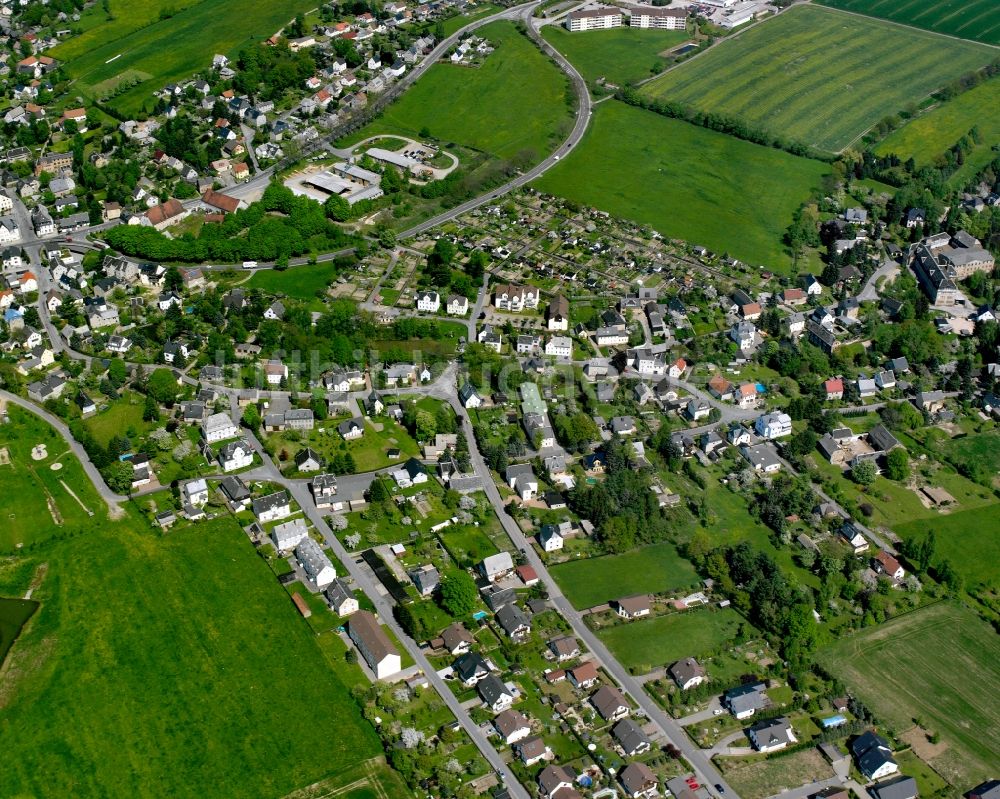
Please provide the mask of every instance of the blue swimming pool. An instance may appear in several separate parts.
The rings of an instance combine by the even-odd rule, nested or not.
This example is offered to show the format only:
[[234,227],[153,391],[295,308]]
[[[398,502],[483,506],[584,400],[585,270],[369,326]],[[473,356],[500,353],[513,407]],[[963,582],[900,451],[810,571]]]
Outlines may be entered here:
[[756,390],[758,394],[762,394],[766,393],[767,389],[764,384],[758,382],[755,386]]

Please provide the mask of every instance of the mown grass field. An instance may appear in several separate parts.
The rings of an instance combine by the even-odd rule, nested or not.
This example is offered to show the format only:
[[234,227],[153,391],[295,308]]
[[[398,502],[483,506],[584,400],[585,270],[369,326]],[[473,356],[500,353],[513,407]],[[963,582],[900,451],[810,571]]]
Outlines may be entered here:
[[119,22],[111,27],[98,25],[84,35],[88,37],[83,43],[69,42],[47,53],[65,62],[66,71],[74,81],[69,92],[89,97],[106,95],[125,77],[138,77],[142,82],[113,99],[111,104],[126,114],[138,112],[144,104],[152,108],[152,94],[169,82],[187,78],[199,70],[208,70],[214,53],[235,56],[243,46],[266,39],[279,30],[298,13],[316,7],[307,0],[273,0],[250,4],[242,0],[203,0],[189,4],[168,19],[158,20],[160,9],[181,7],[183,3],[143,0],[137,8],[111,0],[112,9]]
[[[106,505],[97,494],[76,457],[71,454],[65,440],[46,423],[27,411],[12,405],[7,408],[11,422],[0,426],[0,449],[6,449],[9,459],[8,465],[0,465],[0,495],[7,498],[0,513],[0,552],[13,551],[19,545],[26,546],[43,541],[61,532],[73,532],[99,529],[106,514]],[[45,445],[47,456],[36,462],[31,456],[32,448],[39,444]],[[62,467],[56,470],[50,468],[57,463]],[[71,495],[66,486],[70,488],[79,501]]]
[[983,66],[997,56],[997,50],[980,44],[945,39],[933,33],[901,27],[816,6],[798,6],[722,43],[643,87],[643,93],[656,98],[687,103],[702,110],[740,117],[750,124],[825,151],[837,152],[848,146],[884,116],[921,99],[966,72]]
[[919,166],[931,164],[974,127],[978,127],[982,139],[956,173],[956,180],[972,176],[995,157],[993,147],[1000,142],[1000,78],[994,78],[951,100],[937,106],[893,132],[877,145],[876,152],[881,155],[894,153],[904,159],[912,157]]
[[996,566],[1000,561],[1000,505],[994,504],[985,507],[937,515],[936,517],[911,521],[898,525],[893,530],[904,539],[922,539],[930,529],[936,532],[936,549],[939,558],[950,560],[955,569],[963,576],[969,588],[979,585],[1000,586],[1000,575]]
[[[532,184],[537,188],[653,227],[665,236],[680,238],[780,272],[789,270],[792,262],[781,241],[795,211],[818,185],[828,166],[819,161],[797,157],[778,150],[762,147],[609,99],[595,107],[591,123],[581,143],[557,165]],[[822,269],[821,264],[799,262],[799,270]]]
[[542,28],[542,36],[566,57],[589,83],[601,78],[618,85],[627,85],[652,76],[665,62],[660,54],[675,47],[689,38],[687,31],[642,30],[625,27],[617,29],[571,33],[561,26],[549,25]]
[[1000,746],[1000,704],[990,698],[1000,695],[1000,637],[971,610],[952,603],[939,603],[853,635],[820,652],[819,660],[831,673],[844,681],[882,720],[899,733],[913,727],[913,718],[921,718],[924,729],[939,733],[948,750],[931,759],[931,765],[954,786],[963,790],[993,775]]
[[567,102],[568,84],[561,71],[509,22],[503,21],[484,26],[475,34],[489,39],[496,48],[478,68],[447,63],[436,64],[378,119],[340,144],[354,143],[372,135],[395,134],[419,139],[422,130],[426,129],[432,137],[446,145],[453,142],[505,160],[529,150],[534,162],[553,149],[572,127],[572,109]]
[[283,270],[257,270],[244,285],[249,288],[256,288],[272,294],[285,295],[294,299],[307,300],[315,299],[318,292],[324,292],[327,287],[337,276],[337,267],[331,263],[320,263],[313,265],[301,266]]
[[987,43],[1000,45],[1000,6],[993,0],[819,0],[825,5],[959,37]]
[[693,585],[699,581],[691,564],[679,554],[672,544],[663,543],[645,547],[622,554],[575,560],[553,566],[550,571],[562,590],[575,607],[583,609],[623,597],[643,593],[658,593]]
[[237,526],[224,518],[160,536],[145,529],[145,523],[133,516],[89,534],[55,544],[43,553],[49,569],[33,596],[42,606],[10,653],[0,692],[0,765],[4,796],[145,797],[280,797],[382,754],[379,739],[358,712],[345,686],[328,666],[314,636]]
[[682,658],[703,656],[734,638],[743,619],[735,611],[728,609],[700,609],[617,625],[600,631],[599,636],[615,656],[626,668],[642,670],[665,665]]

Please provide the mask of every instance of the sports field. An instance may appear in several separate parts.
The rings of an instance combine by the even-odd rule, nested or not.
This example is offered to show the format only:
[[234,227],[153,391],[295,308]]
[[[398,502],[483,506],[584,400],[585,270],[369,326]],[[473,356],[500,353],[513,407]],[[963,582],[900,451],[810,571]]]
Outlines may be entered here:
[[946,749],[930,758],[930,764],[954,786],[963,790],[995,775],[996,753],[1000,751],[1000,704],[994,700],[1000,693],[1000,637],[972,611],[956,604],[940,603],[857,633],[820,652],[819,660],[831,673],[844,681],[880,718],[900,734],[913,726],[913,718],[921,718],[925,729],[939,734]]
[[[57,534],[98,529],[106,521],[107,507],[94,490],[76,457],[70,454],[68,444],[49,425],[27,411],[12,405],[6,408],[11,422],[0,425],[0,496],[8,498],[0,512],[0,552],[11,552],[20,545],[27,546],[47,539]],[[40,459],[32,458],[32,452],[39,444],[45,448],[36,452]]]
[[1000,45],[1000,5],[994,0],[820,0],[823,4],[850,11],[963,38]]
[[151,109],[153,93],[169,82],[190,77],[196,71],[209,69],[214,53],[235,56],[244,45],[269,38],[298,13],[316,7],[310,0],[269,0],[265,2],[247,2],[243,0],[202,0],[188,4],[168,19],[159,20],[160,10],[186,5],[165,0],[141,0],[135,8],[119,0],[110,0],[113,13],[118,19],[113,23],[97,25],[80,37],[46,53],[64,62],[67,74],[75,80],[69,92],[87,97],[107,96],[122,80],[137,79],[142,83],[112,99],[112,104],[126,113],[137,112],[145,102]]
[[643,93],[662,100],[683,102],[704,111],[736,116],[757,127],[822,150],[836,152],[848,146],[883,117],[921,99],[966,72],[987,65],[999,52],[984,45],[947,39],[932,33],[898,26],[821,7],[800,5],[722,42],[643,87]]
[[992,148],[1000,142],[1000,77],[991,79],[914,119],[889,135],[877,145],[876,152],[881,155],[894,153],[904,159],[912,157],[919,166],[931,164],[975,126],[979,129],[981,141],[966,158],[965,162],[955,175],[958,180],[969,177],[988,164],[995,156]]
[[561,71],[508,21],[491,23],[476,32],[491,41],[497,48],[476,68],[451,64],[436,64],[377,120],[341,143],[354,143],[373,135],[398,134],[420,139],[424,129],[441,143],[456,143],[506,160],[528,150],[535,162],[555,148],[572,127],[572,109],[567,103],[568,83]]
[[575,560],[554,566],[549,570],[567,597],[577,608],[587,608],[626,596],[643,593],[658,593],[694,585],[699,580],[691,564],[678,553],[672,544],[664,543],[645,547],[622,554]]
[[[789,270],[792,262],[781,240],[797,208],[806,201],[827,170],[826,164],[757,145],[611,100],[596,105],[591,124],[580,144],[557,165],[532,184],[537,188],[653,227],[663,235],[686,240],[780,272]],[[822,268],[800,262],[800,271]]]
[[126,520],[50,546],[35,558],[49,567],[33,596],[42,606],[9,654],[0,688],[0,770],[4,796],[274,798],[341,773],[382,752],[375,731],[361,717],[345,686],[330,668],[313,635],[237,525],[225,518],[162,535],[147,530],[143,521],[132,515]]
[[662,666],[686,657],[702,657],[733,639],[743,619],[734,610],[728,609],[700,609],[617,625],[600,631],[599,636],[619,661],[627,668],[641,671]]
[[661,68],[665,62],[661,54],[689,39],[687,31],[643,30],[624,27],[616,29],[571,33],[561,26],[549,25],[541,29],[543,37],[566,57],[577,69],[588,83],[603,77],[609,82],[620,86],[627,85],[652,76],[654,67]]

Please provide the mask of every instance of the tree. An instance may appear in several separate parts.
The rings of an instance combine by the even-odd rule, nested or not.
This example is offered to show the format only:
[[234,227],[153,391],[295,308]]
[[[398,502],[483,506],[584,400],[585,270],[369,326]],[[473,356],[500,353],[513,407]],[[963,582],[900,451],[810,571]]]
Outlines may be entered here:
[[242,422],[245,427],[255,432],[260,429],[261,419],[257,405],[250,403],[244,409],[242,415]]
[[851,476],[854,481],[862,486],[869,486],[873,484],[877,476],[877,467],[873,460],[862,460],[854,465],[851,470]]
[[433,438],[436,432],[436,423],[435,418],[430,412],[423,410],[417,410],[415,418],[415,426],[416,438],[420,441],[427,441]]
[[146,389],[148,394],[157,401],[168,406],[172,406],[176,400],[178,393],[177,381],[173,373],[167,369],[156,369],[149,377]]
[[448,574],[441,580],[440,591],[441,606],[452,616],[459,617],[468,615],[476,606],[478,599],[478,592],[473,578],[467,573],[463,571],[456,571]]
[[905,480],[909,475],[909,456],[905,449],[900,447],[890,451],[886,458],[886,476],[890,479],[898,481]]
[[133,469],[131,463],[127,461],[116,461],[110,465],[104,470],[103,475],[110,489],[115,492],[121,494],[127,493],[132,489]]
[[155,422],[160,420],[160,412],[159,407],[155,400],[152,396],[146,396],[143,415],[143,420],[147,422]]

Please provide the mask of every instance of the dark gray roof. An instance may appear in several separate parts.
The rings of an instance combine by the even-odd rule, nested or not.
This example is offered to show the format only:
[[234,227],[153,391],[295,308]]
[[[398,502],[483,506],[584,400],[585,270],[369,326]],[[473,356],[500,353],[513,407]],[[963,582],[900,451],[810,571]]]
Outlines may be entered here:
[[919,795],[917,784],[914,778],[903,776],[893,780],[879,784],[871,788],[870,792],[874,795],[875,799],[913,799]]
[[640,750],[651,746],[651,742],[638,724],[629,717],[618,722],[612,729],[612,733],[627,755],[631,755]]
[[477,690],[482,698],[488,705],[492,705],[500,698],[505,695],[513,697],[511,693],[500,679],[493,674],[489,674],[477,683]]

